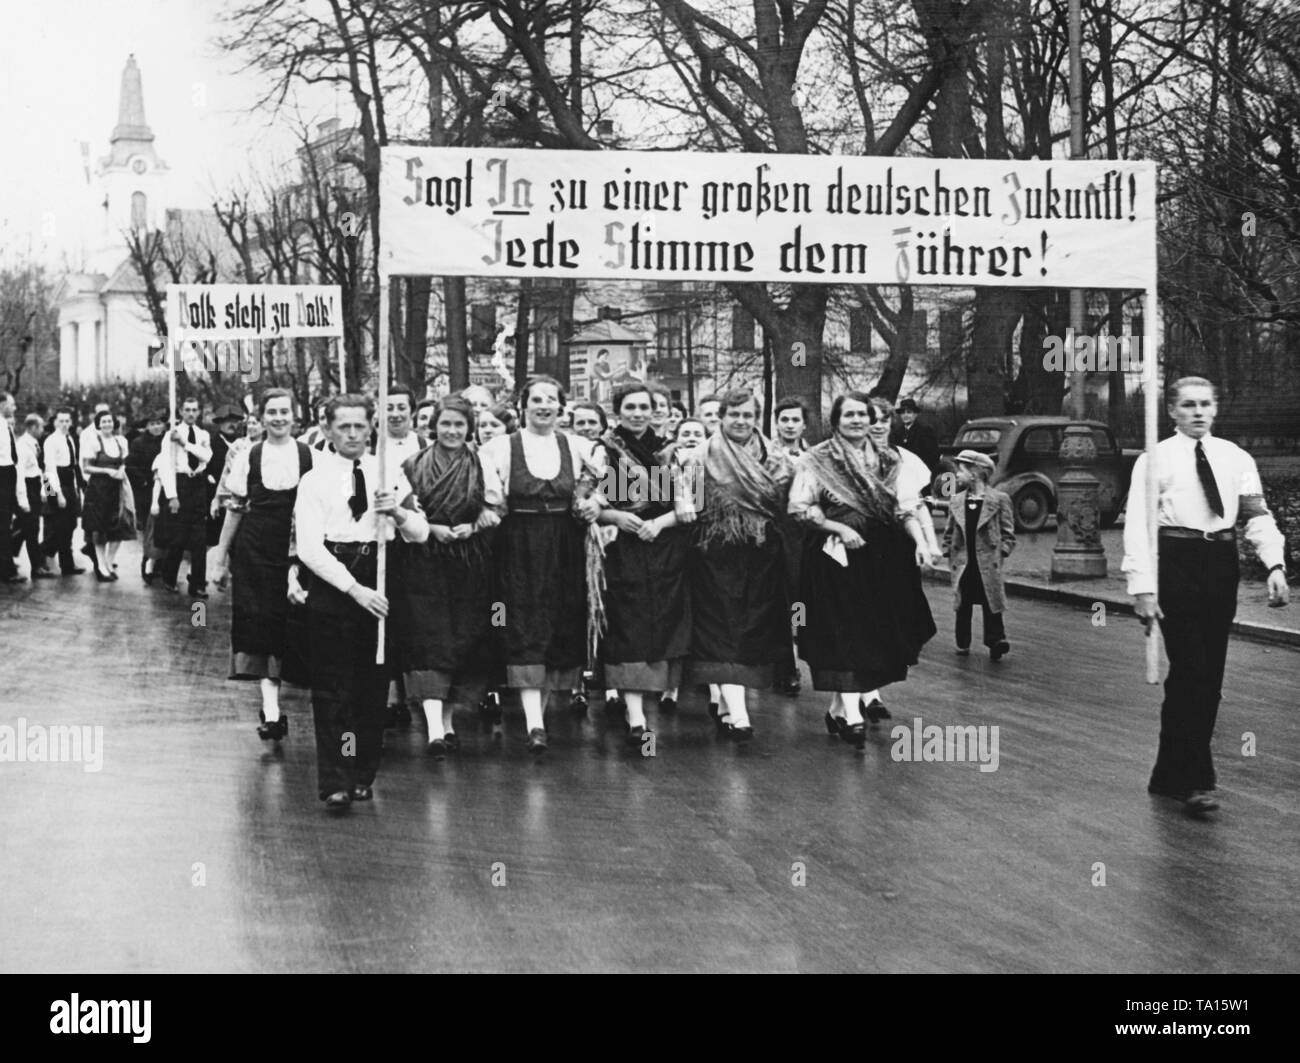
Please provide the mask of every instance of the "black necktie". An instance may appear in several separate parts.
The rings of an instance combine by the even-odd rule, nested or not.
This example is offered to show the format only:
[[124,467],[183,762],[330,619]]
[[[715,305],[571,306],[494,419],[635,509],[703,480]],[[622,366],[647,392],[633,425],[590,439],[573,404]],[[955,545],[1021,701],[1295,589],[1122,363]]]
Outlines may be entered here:
[[353,461],[353,493],[349,500],[349,505],[354,521],[360,520],[367,508],[367,500],[365,478],[361,467],[361,463],[358,459]]
[[[197,471],[201,461],[192,453],[188,453],[188,461],[191,472]],[[195,427],[191,425],[188,432],[188,442],[192,445],[196,444],[196,432]]]
[[18,465],[18,459],[16,439],[11,427],[7,428],[10,446],[11,459],[15,467]]
[[70,455],[70,465],[73,471],[73,477],[75,482],[78,487],[84,487],[84,474],[80,468],[78,454],[77,443],[71,432],[66,436]]
[[1196,465],[1198,477],[1202,485],[1209,506],[1214,513],[1220,517],[1224,517],[1224,507],[1214,474],[1203,448],[1202,442],[1198,441],[1195,447]]

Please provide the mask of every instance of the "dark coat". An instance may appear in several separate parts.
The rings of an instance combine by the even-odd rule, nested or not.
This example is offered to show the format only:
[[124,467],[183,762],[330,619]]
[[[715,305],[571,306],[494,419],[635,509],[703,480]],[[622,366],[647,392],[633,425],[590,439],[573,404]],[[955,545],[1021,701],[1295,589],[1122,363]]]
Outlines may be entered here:
[[896,447],[903,447],[915,454],[926,464],[932,475],[939,470],[939,447],[935,430],[918,419],[913,424],[910,429],[904,427],[900,420],[891,431],[890,442]]
[[[1016,544],[1013,510],[1009,496],[993,488],[986,487],[982,506],[977,524],[976,557],[989,609],[995,613],[1005,609],[1005,599],[1002,577],[1002,562],[1013,550]],[[962,490],[951,497],[948,521],[944,536],[944,548],[948,558],[954,595],[954,611],[961,607],[961,578],[968,562],[964,515],[967,493]]]

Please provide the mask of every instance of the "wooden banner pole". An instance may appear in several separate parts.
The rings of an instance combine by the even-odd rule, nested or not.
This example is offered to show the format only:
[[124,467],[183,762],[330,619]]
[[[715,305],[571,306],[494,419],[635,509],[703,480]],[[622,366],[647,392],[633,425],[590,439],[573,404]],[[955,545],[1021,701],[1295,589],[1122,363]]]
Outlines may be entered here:
[[[379,483],[374,489],[387,489],[386,437],[389,358],[390,329],[389,324],[389,278],[382,272],[379,276],[378,332],[378,391],[376,415],[376,450]],[[385,594],[387,561],[386,541],[388,528],[380,521],[377,542],[377,566],[376,589]],[[381,618],[378,622],[378,634],[376,656],[376,664],[385,664],[385,621]]]
[[[1152,276],[1144,295],[1144,332],[1142,341],[1145,426],[1146,480],[1145,484],[1146,520],[1152,572],[1158,589],[1159,559],[1158,534],[1158,507],[1159,485],[1156,450],[1158,436],[1159,394],[1160,388],[1157,347],[1157,282],[1154,247],[1151,252],[1153,265]],[[1159,683],[1161,633],[1158,621],[1154,621],[1147,627],[1146,656],[1146,680],[1150,685]]]

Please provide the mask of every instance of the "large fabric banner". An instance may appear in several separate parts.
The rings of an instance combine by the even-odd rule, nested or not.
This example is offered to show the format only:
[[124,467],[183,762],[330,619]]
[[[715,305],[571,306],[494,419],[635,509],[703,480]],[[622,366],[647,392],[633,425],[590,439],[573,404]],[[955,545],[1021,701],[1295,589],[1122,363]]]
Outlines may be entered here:
[[1145,288],[1154,276],[1156,167],[1152,162],[971,160],[696,153],[601,152],[392,146],[383,149],[381,184],[381,269],[385,274],[840,283]]
[[169,332],[173,339],[188,341],[270,339],[301,337],[343,337],[343,323],[340,286],[300,285],[168,284],[166,290],[166,313]]

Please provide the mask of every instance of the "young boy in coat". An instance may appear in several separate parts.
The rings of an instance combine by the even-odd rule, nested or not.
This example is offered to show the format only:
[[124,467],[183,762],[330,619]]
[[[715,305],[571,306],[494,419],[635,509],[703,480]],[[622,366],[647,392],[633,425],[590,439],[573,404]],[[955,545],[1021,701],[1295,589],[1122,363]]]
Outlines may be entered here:
[[969,653],[973,607],[977,604],[982,608],[984,641],[994,662],[1009,653],[1003,621],[1005,598],[1001,572],[1002,562],[1015,548],[1014,519],[1010,497],[987,484],[996,467],[992,458],[975,450],[963,450],[955,459],[958,490],[952,496],[944,539],[954,591],[954,607],[956,611],[956,652],[963,656]]

